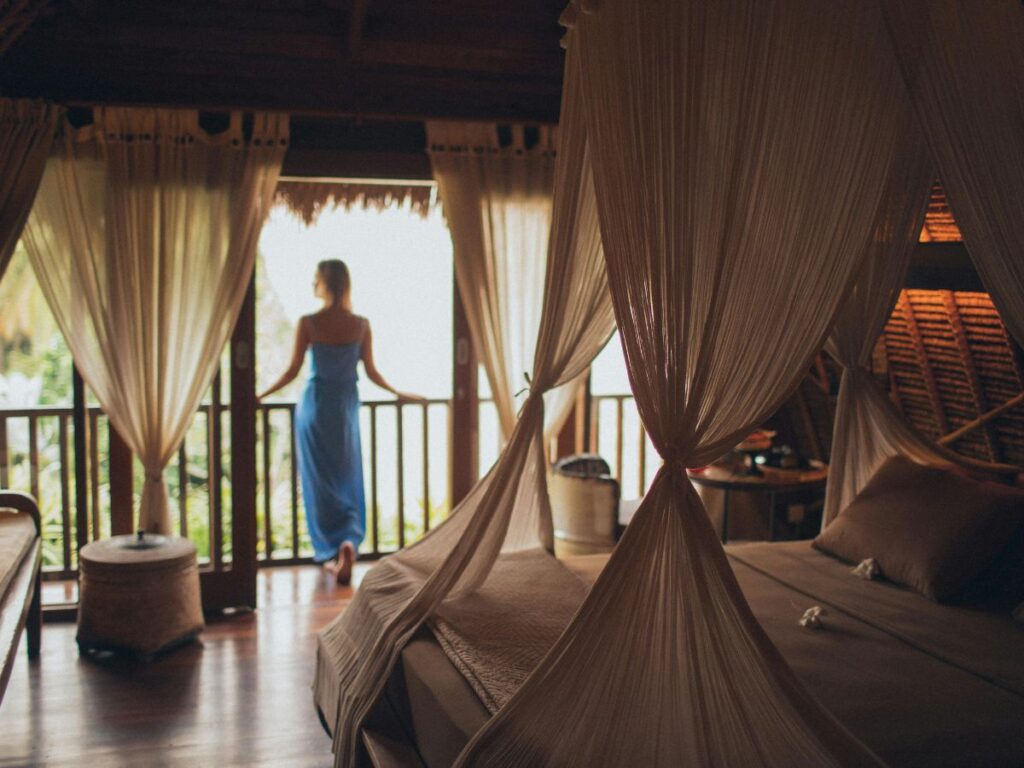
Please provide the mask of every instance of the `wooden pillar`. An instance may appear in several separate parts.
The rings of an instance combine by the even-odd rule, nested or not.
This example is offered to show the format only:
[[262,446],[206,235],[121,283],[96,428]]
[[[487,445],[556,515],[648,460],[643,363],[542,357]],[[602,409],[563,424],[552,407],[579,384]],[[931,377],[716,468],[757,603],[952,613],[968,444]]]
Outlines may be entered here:
[[556,439],[556,455],[551,458],[556,460],[566,456],[586,452],[589,427],[590,390],[590,377],[589,372],[577,391],[574,404],[565,422]]
[[134,502],[133,453],[127,444],[108,420],[109,450],[109,478],[111,521],[111,535],[130,534],[134,532]]
[[223,605],[256,607],[256,544],[257,532],[256,509],[257,502],[256,453],[256,383],[255,360],[256,304],[255,275],[252,276],[231,340],[230,400],[231,406],[231,430],[232,557],[231,570],[235,594],[233,600],[222,600]]
[[479,472],[479,422],[478,363],[471,339],[469,326],[456,282],[453,292],[453,394],[450,424],[450,492],[452,510],[464,498],[477,481]]

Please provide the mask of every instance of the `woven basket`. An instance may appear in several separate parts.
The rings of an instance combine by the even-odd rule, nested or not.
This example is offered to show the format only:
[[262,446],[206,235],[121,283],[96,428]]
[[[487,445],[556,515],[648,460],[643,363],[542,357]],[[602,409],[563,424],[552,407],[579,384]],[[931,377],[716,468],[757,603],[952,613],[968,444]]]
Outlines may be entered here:
[[148,546],[138,547],[139,539],[133,536],[117,536],[89,544],[80,551],[80,598],[77,639],[80,649],[117,650],[149,656],[195,638],[204,627],[195,546],[187,539],[175,537],[147,537]]

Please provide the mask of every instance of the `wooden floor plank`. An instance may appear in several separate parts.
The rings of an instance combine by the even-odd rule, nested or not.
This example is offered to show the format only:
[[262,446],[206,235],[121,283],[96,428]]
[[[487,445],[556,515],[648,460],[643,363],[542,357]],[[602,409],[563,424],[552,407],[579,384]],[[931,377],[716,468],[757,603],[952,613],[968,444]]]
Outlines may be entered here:
[[[263,569],[259,575],[259,611],[211,619],[199,642],[176,650],[148,664],[117,657],[94,659],[79,658],[72,624],[45,624],[43,631],[43,650],[39,663],[29,664],[23,653],[16,663],[6,695],[0,707],[0,766],[268,766],[331,766],[330,742],[320,725],[313,706],[311,692],[317,632],[338,614],[353,596],[352,588],[336,588],[317,567]],[[367,567],[358,565],[357,582]]]

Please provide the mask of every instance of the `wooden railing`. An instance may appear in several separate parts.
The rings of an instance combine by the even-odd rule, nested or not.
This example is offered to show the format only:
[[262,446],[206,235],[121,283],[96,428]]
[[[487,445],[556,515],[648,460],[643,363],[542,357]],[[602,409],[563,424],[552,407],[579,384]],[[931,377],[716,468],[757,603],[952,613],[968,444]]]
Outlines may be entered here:
[[[88,408],[87,489],[84,520],[79,519],[75,482],[76,457],[73,413],[71,407],[44,406],[0,411],[0,487],[31,492],[39,501],[43,515],[44,577],[48,579],[75,579],[79,546],[111,533],[109,434],[107,418],[98,407]],[[449,471],[450,400],[434,399],[422,404],[399,405],[393,401],[368,401],[361,410],[368,529],[361,556],[375,558],[411,543],[447,516],[450,502]],[[164,471],[177,534],[189,536],[196,543],[201,563],[211,566],[231,559],[229,528],[231,515],[229,430],[224,422],[230,415],[229,405],[202,405],[181,448]],[[295,449],[295,403],[271,402],[257,406],[257,556],[261,566],[311,562]],[[589,443],[584,449],[603,454],[623,486],[623,497],[643,495],[657,459],[636,414],[632,395],[602,395],[591,398]],[[136,463],[133,483],[137,506],[143,472]]]
[[[43,406],[0,411],[0,487],[31,492],[39,501],[43,516],[44,578],[54,581],[77,577],[77,550],[85,543],[111,534],[109,432],[107,417],[97,406],[87,409],[89,439],[86,458],[76,456],[73,411],[70,407]],[[367,507],[367,537],[361,555],[373,557],[401,548],[447,516],[450,494],[447,484],[450,402],[437,399],[400,406],[393,401],[369,401],[362,408]],[[230,417],[230,406],[202,405],[180,449],[164,471],[176,532],[195,541],[201,565],[211,566],[230,560],[230,456],[225,419]],[[297,463],[295,459],[294,402],[261,403],[257,411],[257,483],[258,561],[265,565],[312,561],[303,513]],[[84,459],[88,501],[82,521],[76,503],[75,468]],[[136,462],[133,474],[136,507],[141,486],[141,469]]]
[[[393,401],[372,401],[363,403],[361,414],[367,520],[367,530],[361,556],[376,557],[401,548],[416,539],[447,516],[449,506],[448,435],[450,431],[450,401],[435,399],[422,403],[399,405]],[[260,405],[258,416],[258,467],[259,499],[257,514],[259,527],[258,554],[261,564],[270,565],[310,562],[311,556],[304,523],[297,463],[295,459],[295,403],[269,403]],[[431,450],[432,435],[443,434]],[[282,487],[280,474],[287,476]]]
[[609,463],[614,477],[619,481],[623,498],[643,497],[660,461],[639,418],[633,396],[629,394],[592,395],[589,415],[589,440],[584,450],[599,454]]

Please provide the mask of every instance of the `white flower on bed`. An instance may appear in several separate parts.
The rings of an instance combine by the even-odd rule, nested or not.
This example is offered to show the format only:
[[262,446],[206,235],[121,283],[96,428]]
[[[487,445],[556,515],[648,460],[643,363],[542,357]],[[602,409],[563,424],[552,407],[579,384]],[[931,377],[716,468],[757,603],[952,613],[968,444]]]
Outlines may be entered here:
[[826,610],[821,606],[815,605],[804,612],[798,623],[802,627],[810,629],[819,629],[824,626],[820,618],[826,614]]
[[881,575],[881,570],[874,558],[866,558],[859,563],[856,567],[851,570],[851,573],[859,578],[866,580],[873,580],[878,579]]

